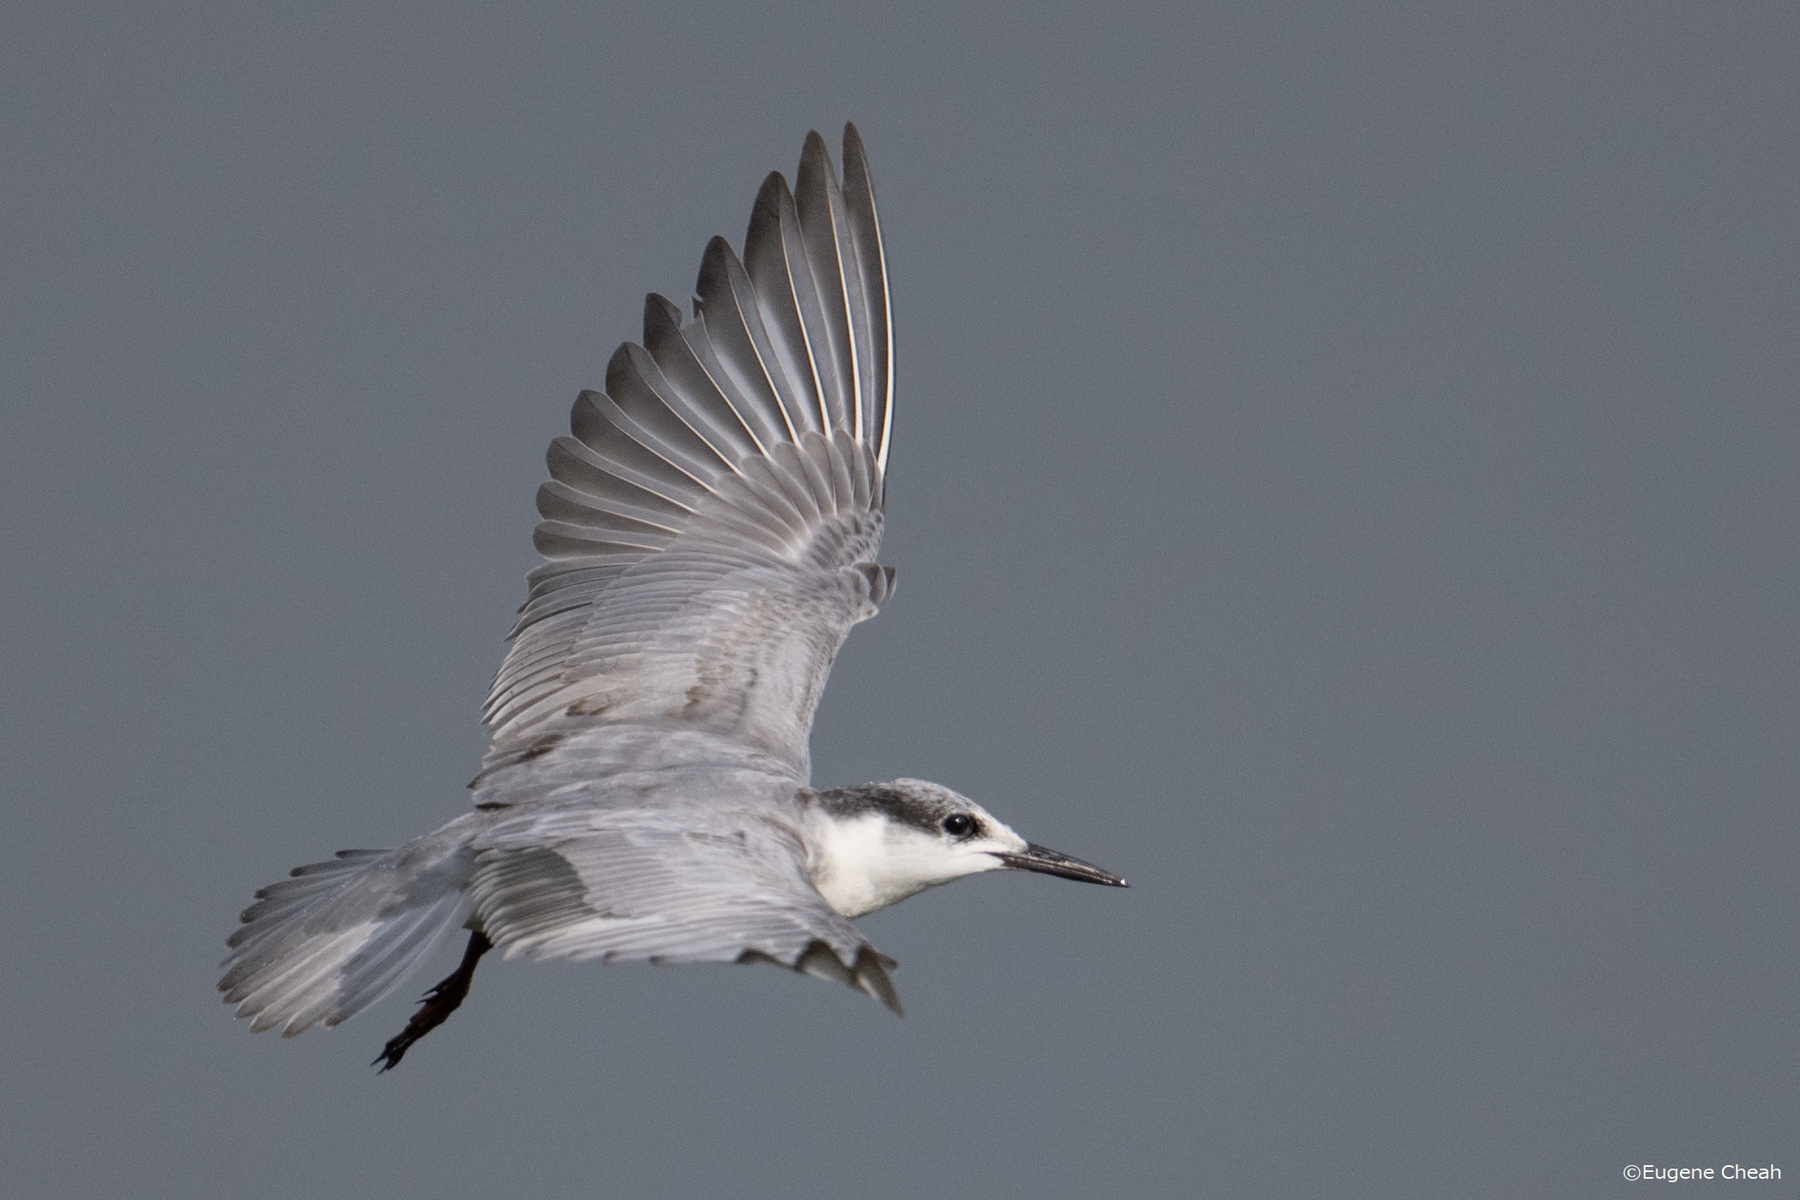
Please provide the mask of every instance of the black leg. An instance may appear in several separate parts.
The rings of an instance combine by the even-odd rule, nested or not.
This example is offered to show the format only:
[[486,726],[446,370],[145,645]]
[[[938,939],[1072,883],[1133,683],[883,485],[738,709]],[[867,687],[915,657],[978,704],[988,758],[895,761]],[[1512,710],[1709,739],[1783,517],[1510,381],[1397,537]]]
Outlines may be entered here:
[[402,1031],[387,1042],[382,1052],[371,1065],[381,1064],[381,1072],[386,1072],[398,1064],[411,1046],[444,1021],[460,1006],[468,993],[476,966],[482,956],[493,947],[483,931],[472,931],[461,962],[455,970],[426,993],[419,1008]]

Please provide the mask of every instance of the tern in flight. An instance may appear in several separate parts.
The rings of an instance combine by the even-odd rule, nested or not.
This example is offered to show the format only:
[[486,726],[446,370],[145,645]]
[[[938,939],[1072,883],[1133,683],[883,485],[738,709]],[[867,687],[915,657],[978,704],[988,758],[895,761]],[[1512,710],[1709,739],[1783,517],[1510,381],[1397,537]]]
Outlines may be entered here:
[[568,435],[551,443],[535,541],[542,557],[483,713],[493,738],[473,784],[473,811],[393,850],[346,850],[259,891],[230,940],[219,990],[256,1031],[336,1026],[395,987],[448,929],[468,930],[466,954],[375,1060],[386,1071],[462,1002],[483,954],[651,963],[762,962],[845,983],[900,1011],[886,958],[850,920],[962,876],[1008,867],[1123,888],[1124,879],[1028,841],[965,796],[910,778],[824,790],[810,786],[809,727],[834,656],[853,625],[874,615],[893,589],[894,570],[877,562],[891,431],[894,370],[887,272],[869,172],[857,129],[845,127],[841,184],[820,135],[807,136],[795,185],[771,173],[756,198],[741,256],[715,236],[702,259],[691,320],[660,294],[647,297],[642,345],[625,343],[610,360],[604,389],[579,395]]

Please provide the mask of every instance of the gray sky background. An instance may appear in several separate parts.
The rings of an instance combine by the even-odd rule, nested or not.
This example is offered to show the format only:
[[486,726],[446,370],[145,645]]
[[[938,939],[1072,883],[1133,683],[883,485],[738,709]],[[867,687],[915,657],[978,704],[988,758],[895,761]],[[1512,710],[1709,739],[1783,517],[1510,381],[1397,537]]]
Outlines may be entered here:
[[[1800,470],[1800,20],[1791,4],[1590,4],[510,6],[12,5],[0,25],[0,511],[7,831],[0,852],[0,1192],[19,1197],[1595,1196],[1629,1192],[1625,1163],[1781,1165],[1768,1197],[1800,1189],[1799,970]],[[1129,893],[1021,876],[964,881],[862,922],[900,967],[909,1016],[774,969],[489,965],[463,1012],[384,1078],[365,1065],[455,953],[336,1033],[252,1038],[212,992],[223,940],[254,888],[340,847],[393,844],[459,813],[483,740],[476,713],[523,586],[543,450],[655,290],[685,298],[709,234],[740,238],[759,179],[848,117],[866,134],[892,251],[901,374],[887,547],[900,592],[845,648],[814,735],[818,781],[924,775],[966,791],[1031,837],[1129,875]]]

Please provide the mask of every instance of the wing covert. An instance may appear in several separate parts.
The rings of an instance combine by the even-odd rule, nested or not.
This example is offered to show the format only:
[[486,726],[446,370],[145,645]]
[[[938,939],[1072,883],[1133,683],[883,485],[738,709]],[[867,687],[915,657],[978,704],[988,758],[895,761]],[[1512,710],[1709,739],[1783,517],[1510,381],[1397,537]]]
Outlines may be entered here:
[[492,827],[477,842],[477,863],[471,888],[474,913],[488,937],[508,955],[666,964],[704,962],[769,962],[855,987],[899,1011],[899,999],[886,973],[895,963],[873,949],[851,923],[828,906],[801,869],[803,850],[794,834],[753,815],[735,822],[729,813],[709,813],[709,821],[672,821],[658,811],[625,812],[580,805],[523,812]]

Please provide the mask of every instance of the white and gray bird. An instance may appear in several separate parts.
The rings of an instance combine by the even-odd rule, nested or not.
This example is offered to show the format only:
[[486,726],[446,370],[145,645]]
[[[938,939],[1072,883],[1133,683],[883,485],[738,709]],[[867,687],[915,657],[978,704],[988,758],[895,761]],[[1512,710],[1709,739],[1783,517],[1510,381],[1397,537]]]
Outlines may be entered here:
[[493,739],[472,787],[474,810],[394,850],[346,850],[259,891],[231,939],[220,989],[255,1031],[335,1026],[396,987],[447,930],[469,930],[465,957],[376,1058],[385,1071],[462,1002],[483,953],[649,963],[768,962],[852,986],[900,1011],[884,957],[849,920],[962,876],[1008,867],[1122,887],[1122,878],[1025,840],[965,796],[912,778],[822,791],[810,787],[809,730],[831,664],[851,626],[874,615],[893,587],[894,570],[877,564],[892,417],[892,331],[882,239],[863,147],[854,125],[845,128],[841,185],[820,135],[807,136],[795,185],[771,173],[754,204],[741,258],[716,236],[703,256],[691,321],[659,294],[646,299],[643,345],[625,343],[609,362],[605,392],[583,391],[573,409],[570,434],[551,443],[535,541],[542,558],[484,711]]

